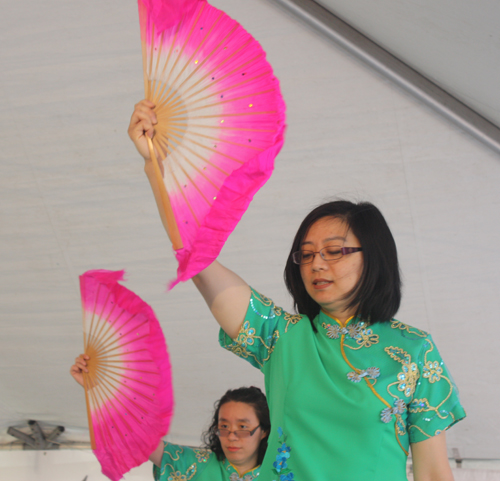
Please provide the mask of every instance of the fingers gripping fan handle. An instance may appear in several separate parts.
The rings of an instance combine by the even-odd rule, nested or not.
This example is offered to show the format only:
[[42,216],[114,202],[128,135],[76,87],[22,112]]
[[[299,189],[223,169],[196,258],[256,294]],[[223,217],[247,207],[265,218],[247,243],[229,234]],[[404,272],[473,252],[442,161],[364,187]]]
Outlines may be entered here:
[[283,145],[285,125],[285,107],[278,82],[260,44],[235,21],[203,0],[139,0],[139,8],[146,98],[154,103],[158,122],[153,140],[152,160],[154,156],[158,190],[161,194],[162,218],[173,219],[167,225],[179,263],[177,278],[171,285],[187,280],[207,266],[215,259],[256,193],[272,174],[275,158]]
[[170,362],[163,333],[153,310],[142,299],[119,283],[123,279],[124,271],[93,270],[80,275],[80,283],[83,313],[84,351],[90,357],[88,364],[89,374],[84,373],[84,384],[92,448],[101,465],[103,473],[113,481],[121,479],[124,473],[146,461],[168,430],[173,411],[173,397]]

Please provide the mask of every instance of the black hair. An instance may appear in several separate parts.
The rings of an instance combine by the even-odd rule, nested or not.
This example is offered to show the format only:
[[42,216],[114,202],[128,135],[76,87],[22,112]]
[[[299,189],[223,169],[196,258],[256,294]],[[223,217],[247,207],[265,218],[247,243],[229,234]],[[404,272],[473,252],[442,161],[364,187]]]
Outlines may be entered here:
[[303,283],[299,266],[292,261],[292,253],[299,250],[310,227],[319,220],[325,217],[340,218],[357,238],[363,249],[363,267],[361,276],[356,286],[344,298],[349,301],[347,307],[355,310],[355,315],[372,323],[390,321],[398,310],[401,302],[401,279],[395,242],[387,223],[379,209],[369,202],[354,203],[346,200],[337,200],[320,205],[308,214],[298,229],[285,267],[284,276],[286,286],[293,298],[296,312],[307,315],[311,321],[320,311],[320,307],[308,294]]
[[261,440],[258,450],[257,466],[261,464],[267,449],[268,441],[268,435],[270,431],[270,421],[269,410],[266,397],[262,391],[256,387],[252,386],[250,387],[243,387],[236,389],[227,391],[214,405],[214,412],[211,424],[208,429],[203,435],[204,447],[215,453],[219,461],[223,461],[225,457],[217,432],[219,423],[219,414],[221,406],[231,401],[244,403],[250,405],[254,410],[259,421],[260,427],[267,435]]

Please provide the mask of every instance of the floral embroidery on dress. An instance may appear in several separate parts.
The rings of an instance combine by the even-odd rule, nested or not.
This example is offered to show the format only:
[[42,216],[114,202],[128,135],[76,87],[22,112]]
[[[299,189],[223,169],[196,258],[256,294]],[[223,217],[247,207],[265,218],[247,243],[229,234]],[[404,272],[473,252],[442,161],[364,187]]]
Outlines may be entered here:
[[[453,390],[453,383],[448,377],[444,375],[444,371],[440,361],[429,361],[427,357],[435,348],[431,340],[427,338],[428,348],[424,355],[424,359],[419,362],[421,366],[422,374],[422,378],[427,380],[431,384],[445,382],[448,386],[448,393],[437,406],[433,406],[427,398],[423,398],[413,399],[409,406],[409,412],[416,413],[428,412],[430,416],[423,418],[425,421],[429,422],[437,416],[441,419],[447,419],[449,416],[455,422],[454,414],[448,410],[443,408],[443,406],[450,396]],[[429,437],[420,427],[410,424],[409,428],[416,429]]]
[[188,481],[192,479],[196,474],[197,470],[196,464],[192,464],[188,469],[185,474],[183,474],[179,471],[171,472],[168,478],[168,481]]
[[387,354],[393,359],[401,363],[402,365],[402,371],[397,376],[398,381],[397,382],[399,391],[404,392],[405,397],[411,397],[415,390],[420,374],[417,364],[411,361],[411,356],[400,348],[391,346],[384,349]]
[[350,372],[347,374],[347,378],[351,381],[356,383],[360,382],[363,377],[368,377],[368,378],[373,380],[379,377],[380,375],[380,369],[377,367],[371,367],[364,370],[360,370],[359,372],[354,371]]
[[329,324],[323,323],[322,326],[327,331],[326,334],[330,339],[338,339],[342,335],[346,335],[354,339],[359,336],[365,323],[362,321],[343,327],[337,324]]
[[[451,426],[456,421],[454,413],[455,404],[450,405],[449,401],[454,389],[453,381],[446,376],[445,368],[438,356],[430,361],[428,357],[435,349],[431,338],[427,337],[423,342],[421,350],[414,363],[408,354],[402,349],[392,346],[385,349],[386,353],[392,358],[402,364],[402,372],[398,373],[396,382],[391,383],[386,389],[394,398],[398,397],[389,390],[394,386],[407,397],[407,410],[408,416],[403,419],[402,414],[395,414],[396,420],[396,428],[398,433],[409,433],[411,442],[415,439],[420,440],[431,437]],[[398,328],[419,335],[426,334],[422,331],[415,332],[392,322]],[[443,424],[441,420],[446,420],[450,423],[443,430]],[[440,385],[429,390],[431,384],[438,384]],[[438,396],[432,394],[439,392]]]
[[427,379],[432,383],[439,381],[443,372],[443,370],[438,361],[427,361],[423,367],[423,372],[422,376]]
[[[255,328],[250,327],[250,321],[245,321],[240,329],[238,335],[233,342],[224,346],[224,348],[242,358],[247,359],[250,355],[258,365],[262,367],[264,364],[270,357],[273,351],[276,340],[279,339],[279,331],[274,331],[273,335],[268,338],[268,343],[266,343],[262,337],[255,335]],[[261,362],[252,352],[248,351],[246,346],[253,345],[256,339],[259,340],[267,351],[267,356]]]
[[360,334],[365,323],[363,322],[358,322],[356,323],[351,324],[353,323],[347,325],[347,331],[349,336],[354,339],[358,337]]
[[246,348],[249,345],[253,345],[255,341],[255,332],[256,332],[255,328],[250,327],[250,321],[245,321],[242,326],[238,334],[238,343],[242,348]]
[[381,420],[385,423],[389,423],[391,420],[393,415],[398,415],[402,414],[407,410],[406,405],[404,401],[400,399],[396,399],[393,404],[394,408],[388,407],[382,410],[381,415]]
[[287,461],[290,457],[291,447],[286,444],[286,440],[283,435],[283,431],[280,426],[278,429],[278,440],[279,448],[277,449],[278,453],[276,456],[276,460],[273,464],[273,470],[278,476],[278,481],[294,481],[294,476],[292,471],[288,467]]
[[290,456],[290,452],[291,448],[284,443],[278,448],[278,455],[276,456],[276,460],[273,464],[273,466],[278,473],[287,468],[287,461]]
[[373,330],[370,328],[365,328],[367,329],[362,329],[360,333],[356,338],[356,343],[362,347],[366,347],[368,348],[372,346],[373,344],[377,344],[379,341],[379,335],[373,333]]
[[194,452],[198,462],[202,463],[206,463],[209,459],[211,454],[212,454],[212,451],[204,449],[193,449]]

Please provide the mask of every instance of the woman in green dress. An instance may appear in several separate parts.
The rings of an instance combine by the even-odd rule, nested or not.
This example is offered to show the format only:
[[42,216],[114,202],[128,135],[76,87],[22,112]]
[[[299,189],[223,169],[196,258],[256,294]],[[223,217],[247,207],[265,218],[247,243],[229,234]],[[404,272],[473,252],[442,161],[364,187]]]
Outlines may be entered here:
[[[154,464],[153,474],[156,481],[253,481],[259,474],[260,467],[266,451],[270,424],[269,411],[265,396],[258,387],[243,387],[238,389],[229,390],[216,402],[211,425],[204,435],[204,446],[199,449],[161,441],[155,451],[151,454],[150,459]],[[86,363],[88,356],[81,354],[69,371],[75,380],[83,386],[82,371],[87,370]]]
[[[297,314],[290,314],[250,287],[237,275],[216,261],[193,279],[221,327],[220,344],[264,372],[272,427],[269,437],[269,448],[262,464],[259,479],[263,481],[388,481],[406,481],[406,461],[411,446],[415,481],[448,481],[453,479],[447,456],[445,430],[465,416],[454,383],[429,334],[393,319],[400,305],[401,286],[396,247],[387,223],[378,209],[371,204],[336,201],[319,206],[305,218],[296,235],[285,269],[285,282],[293,298]],[[156,120],[151,103],[144,101],[136,105],[128,133],[148,164],[149,159],[145,135],[153,136]]]

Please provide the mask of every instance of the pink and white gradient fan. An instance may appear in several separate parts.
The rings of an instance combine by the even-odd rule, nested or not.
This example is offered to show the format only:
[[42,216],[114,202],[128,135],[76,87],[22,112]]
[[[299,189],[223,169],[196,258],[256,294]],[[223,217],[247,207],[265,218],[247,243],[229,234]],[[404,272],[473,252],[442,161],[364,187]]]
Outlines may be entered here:
[[167,432],[173,412],[173,395],[170,364],[163,333],[151,307],[135,294],[118,283],[123,277],[124,271],[93,270],[80,275],[80,283],[83,313],[84,351],[90,358],[87,362],[89,373],[83,373],[92,450],[101,464],[102,472],[113,481],[118,481],[129,470],[145,462]]
[[272,173],[275,158],[283,145],[285,125],[285,108],[278,82],[260,44],[235,21],[203,0],[138,0],[143,54],[146,98],[154,102],[158,123],[155,127],[155,135],[150,145],[150,153],[156,177],[155,196],[179,262],[177,278],[171,285],[187,280],[207,266],[215,259],[256,193]]

